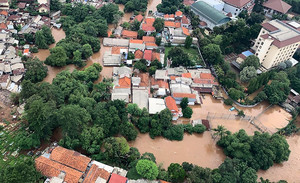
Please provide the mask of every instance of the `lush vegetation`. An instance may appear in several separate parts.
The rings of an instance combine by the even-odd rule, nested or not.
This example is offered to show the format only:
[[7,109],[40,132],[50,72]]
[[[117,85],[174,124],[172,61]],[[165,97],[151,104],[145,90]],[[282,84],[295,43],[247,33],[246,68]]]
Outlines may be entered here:
[[39,59],[36,58],[26,61],[25,65],[26,69],[26,73],[24,78],[25,80],[29,80],[33,83],[36,83],[42,81],[47,75],[47,71],[48,71],[47,67],[43,65],[43,64]]
[[148,2],[147,0],[115,0],[113,1],[117,4],[124,4],[125,6],[124,11],[127,12],[139,11],[144,12],[146,11]]
[[232,158],[238,159],[242,162],[246,163],[247,165],[255,170],[261,169],[266,170],[271,167],[274,163],[280,163],[288,160],[290,152],[288,144],[284,137],[277,134],[271,135],[267,133],[263,133],[255,132],[254,136],[248,136],[244,130],[240,130],[239,132],[232,134],[224,135],[224,130],[222,131],[223,135],[217,143],[219,146],[223,148],[225,155],[226,155]]
[[172,62],[171,66],[174,67],[183,66],[187,67],[189,66],[200,65],[202,64],[202,60],[200,59],[199,54],[197,49],[191,48],[188,49],[184,47],[165,47],[165,59],[169,58],[170,60],[171,58]]
[[[50,28],[46,26],[43,26],[41,30],[37,31],[35,35],[35,45],[40,49],[47,49],[50,47],[47,45],[53,44],[55,41],[52,35]],[[25,37],[28,39],[25,39],[29,41],[27,42],[31,42],[32,40],[32,38],[28,38],[30,36]]]
[[166,14],[173,14],[179,9],[181,9],[185,6],[182,4],[182,0],[162,0],[161,4],[158,4],[157,7],[158,12],[160,12]]
[[93,52],[98,52],[100,48],[100,43],[99,36],[107,36],[107,24],[112,23],[118,17],[114,15],[122,15],[122,13],[118,10],[118,6],[112,3],[105,5],[99,9],[96,10],[93,6],[85,5],[80,3],[73,6],[70,4],[66,4],[62,10],[62,13],[67,16],[63,16],[60,20],[63,28],[66,34],[66,38],[61,40],[57,43],[56,47],[51,50],[51,55],[47,59],[45,63],[52,66],[62,66],[73,63],[80,67],[85,66],[83,60],[85,60],[91,56]]

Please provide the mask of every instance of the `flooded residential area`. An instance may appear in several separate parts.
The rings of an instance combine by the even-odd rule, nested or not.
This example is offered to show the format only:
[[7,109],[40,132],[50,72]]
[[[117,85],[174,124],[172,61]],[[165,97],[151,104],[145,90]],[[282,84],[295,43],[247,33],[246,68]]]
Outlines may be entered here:
[[[191,135],[185,134],[183,141],[170,141],[160,137],[153,139],[150,138],[149,134],[139,134],[137,138],[134,142],[130,142],[130,146],[138,148],[141,153],[150,152],[155,155],[157,163],[162,165],[163,168],[167,168],[171,163],[176,163],[189,162],[203,167],[207,167],[213,169],[218,167],[224,160],[225,156],[221,148],[216,145],[216,141],[212,137],[213,131],[207,131],[200,135]],[[202,96],[203,104],[192,106],[193,112],[191,120],[198,119],[205,119],[210,118],[210,122],[211,128],[215,128],[219,125],[223,125],[228,130],[234,133],[243,128],[249,135],[253,135],[258,129],[248,121],[242,120],[238,117],[234,117],[237,113],[234,111],[228,111],[231,107],[224,104],[222,100],[214,99],[211,94]],[[258,177],[268,178],[273,181],[277,181],[284,179],[290,182],[297,182],[300,178],[300,151],[299,136],[286,137],[291,150],[290,160],[281,164],[276,164],[267,171],[258,171]],[[246,116],[256,117],[257,122],[263,125],[270,130],[270,132],[275,133],[277,129],[285,127],[291,118],[289,113],[277,105],[272,106],[267,102],[263,102],[253,107],[248,107],[250,108],[235,106],[239,109],[244,111]],[[101,43],[101,47],[100,51],[95,53],[87,60],[85,68],[95,63],[99,63],[103,68],[100,74],[99,82],[104,78],[112,78],[113,67],[107,67],[103,66],[103,58],[104,52],[112,48],[103,46],[103,38],[99,38]],[[72,71],[77,68],[73,65],[69,65],[59,68],[48,66],[48,74],[44,81],[52,83],[53,78],[60,72],[64,70],[68,70]],[[56,43],[65,37],[65,32],[61,29],[52,28],[52,34]],[[40,49],[38,53],[33,55],[43,61],[51,54],[48,49],[44,50]],[[148,10],[156,11],[156,6],[161,1],[150,0],[150,6],[148,6]],[[120,22],[126,22],[130,20],[132,13],[125,13]],[[124,5],[119,5],[120,10],[124,10]],[[56,44],[52,44],[49,49],[53,48]],[[114,25],[109,25],[109,28],[113,29]]]
[[[230,62],[230,69],[237,78],[233,79],[243,88],[238,90],[246,96],[235,100],[229,93],[230,89],[222,86],[215,68],[210,63],[201,65],[195,62],[192,66],[170,65],[173,61],[166,49],[179,49],[187,52],[193,49],[189,54],[196,52],[196,57],[203,62],[207,62],[202,55],[198,39],[203,38],[204,33],[210,43],[218,42],[217,37],[209,37],[213,32],[213,28],[204,29],[209,26],[205,21],[200,20],[194,10],[177,10],[172,14],[157,12],[157,5],[161,4],[163,0],[148,0],[146,12],[133,11],[124,13],[125,6],[124,4],[117,4],[119,11],[123,12],[123,15],[116,24],[108,24],[109,37],[97,37],[101,34],[96,34],[95,40],[99,39],[101,48],[89,57],[84,58],[85,66],[80,68],[73,64],[66,65],[62,67],[55,67],[44,64],[48,69],[47,75],[42,82],[52,83],[53,79],[61,72],[67,70],[71,72],[77,69],[82,70],[91,66],[95,63],[101,65],[102,69],[97,79],[87,81],[83,79],[79,82],[91,84],[87,92],[87,96],[65,96],[65,101],[55,107],[56,113],[61,115],[54,120],[74,119],[68,113],[68,105],[72,105],[85,110],[79,111],[71,111],[78,123],[72,127],[77,126],[81,130],[76,137],[68,137],[61,124],[47,130],[52,131],[48,137],[41,140],[41,145],[30,146],[25,150],[21,150],[26,154],[36,158],[34,165],[43,175],[49,179],[62,176],[66,183],[93,183],[100,182],[97,176],[104,176],[103,182],[112,183],[121,182],[125,183],[129,180],[126,176],[128,170],[123,170],[124,166],[120,162],[129,157],[132,149],[137,148],[140,154],[151,153],[156,157],[156,165],[166,170],[173,163],[181,164],[187,162],[204,168],[217,169],[226,159],[223,148],[217,145],[220,136],[216,135],[217,128],[221,126],[232,133],[235,133],[242,129],[251,137],[257,131],[263,133],[276,134],[279,130],[288,126],[289,122],[293,119],[292,112],[282,105],[283,101],[272,105],[266,98],[259,102],[255,101],[256,97],[264,91],[264,87],[273,82],[271,79],[252,93],[247,94],[250,78],[247,83],[240,80],[241,70],[233,67]],[[201,125],[206,127],[202,121],[208,121],[210,128],[200,133],[194,131],[190,134],[183,132],[183,140],[168,140],[160,130],[160,135],[152,139],[149,132],[143,134],[137,123],[142,116],[135,116],[129,112],[129,103],[136,104],[139,109],[145,108],[150,119],[147,127],[151,129],[154,117],[160,118],[160,112],[167,108],[173,119],[169,121],[169,126],[192,124],[194,129],[194,122],[199,120]],[[278,164],[274,163],[268,170],[257,170],[258,182],[260,177],[274,182],[285,180],[290,183],[300,183],[300,133],[298,132],[284,136],[291,152],[288,160]],[[18,96],[14,99],[9,91],[0,90],[0,123],[1,127],[17,121],[18,125],[28,118],[16,117],[18,106],[12,104],[13,99],[16,104],[20,102]],[[112,104],[114,100],[122,100],[124,109],[128,107],[126,111],[126,120],[137,134],[135,140],[130,140],[121,129],[111,136],[107,135],[111,124],[115,125],[115,121],[119,121],[118,128],[123,127],[124,120],[118,115],[124,112]],[[58,42],[67,36],[62,28],[55,28],[51,23],[51,30],[55,43],[49,45],[49,49],[38,49],[38,53],[33,53],[30,55],[44,62],[50,54],[50,50],[55,47]],[[107,159],[106,148],[114,145],[119,147],[118,151],[125,150],[128,146],[128,151],[122,158],[118,164]],[[133,22],[138,15],[142,17],[139,26],[145,35],[140,36],[138,30],[125,29],[122,24],[129,22],[131,27]],[[103,82],[104,77],[113,80],[107,90],[95,87],[97,83]],[[196,40],[191,15],[197,16],[199,32]],[[186,98],[186,105],[192,111],[191,116],[186,117],[181,102]],[[158,33],[153,23],[158,18],[162,19],[162,30]],[[112,61],[118,54],[119,64],[105,64],[104,59],[109,57],[108,61]],[[188,6],[199,1],[183,0],[184,7]],[[145,72],[135,66],[138,61],[140,65],[144,59]],[[217,15],[228,21],[231,14],[223,13]],[[117,117],[107,123],[100,118],[107,119],[108,114]],[[136,33],[127,37],[123,35],[123,30]],[[184,47],[187,41],[187,37],[191,38],[190,48]],[[217,2],[201,1],[199,3],[206,3],[208,7]],[[296,126],[300,128],[300,117],[298,116],[295,121]],[[110,91],[109,98],[103,97],[103,91]],[[114,1],[110,2],[100,2],[96,9]],[[271,29],[276,33],[277,29],[267,23],[267,29]],[[177,44],[174,37],[177,32],[181,41]],[[128,41],[124,48],[117,40]],[[287,101],[291,103],[296,102],[289,94]],[[171,97],[173,102],[171,106],[167,103],[167,97]],[[244,104],[246,98],[252,101],[252,105]],[[135,58],[138,51],[143,54],[139,59]],[[159,181],[157,175],[154,183],[163,183],[163,179]],[[160,37],[161,45],[157,45],[156,36]],[[115,30],[121,27],[120,35],[116,35]],[[105,44],[105,39],[109,39],[113,44]],[[134,59],[129,59],[129,52],[133,53]],[[99,116],[95,111],[89,112],[96,109],[102,112]],[[0,149],[3,154],[14,154],[10,151],[5,152]],[[233,100],[231,104],[225,104],[227,99]],[[127,143],[125,147],[121,147],[123,139]],[[150,75],[150,68],[154,67],[155,71]],[[152,64],[152,63],[158,61],[161,67]],[[300,107],[300,96],[298,101],[296,109]],[[187,23],[183,23],[182,17],[187,18]],[[73,162],[68,162],[67,158],[71,156]],[[44,98],[40,97],[43,104],[47,102]],[[234,53],[235,59],[242,56]],[[169,179],[170,182],[185,182]],[[51,108],[38,111],[44,113]],[[26,115],[25,103],[22,108]],[[217,67],[224,72],[219,63]],[[135,44],[142,44],[135,47],[130,47]],[[258,68],[255,77],[259,77]],[[46,170],[45,166],[54,166]],[[89,104],[92,109],[85,109]],[[107,130],[100,125],[107,125]],[[220,96],[215,93],[215,89],[219,92]],[[116,142],[110,139],[119,138]],[[106,163],[113,163],[108,165],[104,164],[100,160]],[[300,37],[300,22],[298,29]],[[114,155],[120,153],[112,151]],[[0,129],[0,138],[3,135]],[[75,158],[82,157],[80,161]],[[135,163],[142,160],[138,158]],[[150,113],[150,108],[155,112]],[[126,48],[126,52],[120,52]],[[112,110],[115,114],[109,114]],[[85,117],[83,113],[89,113]],[[86,120],[84,125],[81,121]],[[85,147],[82,146],[84,139]],[[260,36],[267,39],[265,35]],[[188,55],[185,59],[190,59]],[[179,59],[174,56],[174,60]],[[81,116],[76,116],[78,112]],[[103,112],[106,116],[101,116]],[[282,27],[281,23],[276,22]],[[146,30],[142,29],[145,25]],[[188,174],[186,170],[186,179]],[[146,42],[151,39],[150,43]],[[243,45],[246,49],[248,46]],[[127,63],[128,59],[131,64]],[[225,73],[221,77],[225,77]]]

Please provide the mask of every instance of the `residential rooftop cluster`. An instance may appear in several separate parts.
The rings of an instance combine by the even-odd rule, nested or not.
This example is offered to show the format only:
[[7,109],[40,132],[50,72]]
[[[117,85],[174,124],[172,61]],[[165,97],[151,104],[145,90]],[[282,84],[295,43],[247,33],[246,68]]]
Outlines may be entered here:
[[222,94],[216,95],[219,93],[212,92],[218,88],[218,83],[209,69],[186,69],[182,67],[170,68],[163,70],[156,70],[155,75],[151,78],[148,73],[141,73],[136,70],[132,71],[129,67],[124,66],[122,67],[114,67],[113,72],[114,86],[112,92],[112,100],[123,100],[129,103],[131,102],[137,104],[141,108],[147,108],[150,114],[154,114],[158,113],[167,107],[173,114],[173,120],[177,120],[182,114],[180,109],[175,105],[180,103],[183,98],[187,96],[190,105],[201,104],[202,102],[199,93],[211,93],[217,98],[222,98]]
[[127,171],[118,167],[113,167],[94,160],[76,151],[70,150],[56,145],[58,144],[54,143],[44,151],[42,155],[35,159],[35,165],[37,170],[43,175],[47,177],[45,183],[167,183],[164,181],[158,181],[136,180],[130,180],[126,178]]

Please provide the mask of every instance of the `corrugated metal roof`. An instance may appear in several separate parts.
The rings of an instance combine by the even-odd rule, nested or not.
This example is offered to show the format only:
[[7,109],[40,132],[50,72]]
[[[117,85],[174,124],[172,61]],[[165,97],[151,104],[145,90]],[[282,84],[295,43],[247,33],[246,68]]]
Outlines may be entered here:
[[231,20],[229,17],[227,17],[222,13],[218,11],[217,10],[206,3],[202,1],[199,1],[191,5],[191,9],[197,14],[204,17],[209,20],[213,23],[217,25],[218,24],[226,23],[227,22]]

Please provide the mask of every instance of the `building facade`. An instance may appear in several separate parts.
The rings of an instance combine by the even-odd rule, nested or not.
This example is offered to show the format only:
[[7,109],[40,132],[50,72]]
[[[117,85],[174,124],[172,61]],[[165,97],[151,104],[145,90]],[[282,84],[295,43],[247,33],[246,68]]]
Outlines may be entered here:
[[294,54],[299,46],[300,42],[300,30],[296,30],[300,28],[300,26],[298,23],[294,22],[285,23],[278,20],[272,20],[272,21],[262,24],[262,28],[258,36],[252,49],[255,51],[255,55],[258,57],[263,68],[267,70],[278,65],[279,64],[292,58]]
[[222,0],[225,2],[224,6],[223,11],[227,13],[231,13],[232,17],[235,17],[239,15],[243,10],[247,10],[248,12],[248,13],[252,11],[254,0]]

